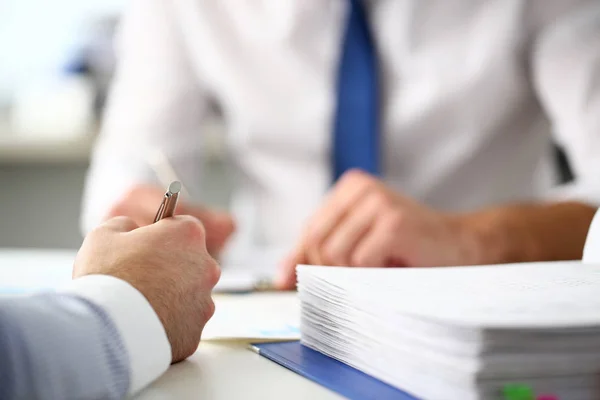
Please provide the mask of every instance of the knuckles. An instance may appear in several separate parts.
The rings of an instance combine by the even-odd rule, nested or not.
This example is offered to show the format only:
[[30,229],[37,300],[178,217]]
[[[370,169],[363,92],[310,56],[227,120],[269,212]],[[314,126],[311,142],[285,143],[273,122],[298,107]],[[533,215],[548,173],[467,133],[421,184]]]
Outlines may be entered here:
[[397,232],[405,227],[407,218],[407,214],[401,210],[397,209],[391,209],[386,213],[384,221],[388,230],[392,232]]
[[336,246],[330,244],[325,246],[323,250],[324,259],[326,260],[328,264],[338,265],[342,265],[346,264],[346,255]]
[[211,291],[219,281],[221,276],[221,270],[219,264],[211,257],[207,254],[197,256],[198,261],[194,262],[190,264],[191,270],[191,274],[190,278],[195,284],[195,290],[201,292]]
[[360,254],[356,253],[351,256],[351,266],[356,267],[367,267],[368,265],[368,259],[364,256]]
[[205,229],[202,223],[197,218],[189,216],[178,216],[177,219],[178,228],[184,233],[186,237],[194,239],[194,241],[206,241],[206,234]]
[[376,190],[379,187],[378,180],[374,177],[361,170],[354,169],[345,173],[340,179],[336,187],[336,193],[344,193],[350,188],[368,191]]
[[393,200],[390,195],[386,193],[382,190],[377,190],[372,192],[369,196],[370,196],[370,200],[374,203],[376,208],[384,210],[390,210],[393,206]]
[[214,302],[210,295],[206,304],[206,308],[204,312],[204,316],[205,320],[206,321],[210,320],[214,315],[216,310],[216,307]]
[[363,171],[358,169],[351,169],[342,176],[340,180],[340,185],[367,185],[371,184],[375,182],[375,178]]
[[214,288],[217,283],[219,282],[221,275],[221,270],[219,264],[211,258],[211,262],[210,260],[207,269],[207,284],[211,287],[209,288]]

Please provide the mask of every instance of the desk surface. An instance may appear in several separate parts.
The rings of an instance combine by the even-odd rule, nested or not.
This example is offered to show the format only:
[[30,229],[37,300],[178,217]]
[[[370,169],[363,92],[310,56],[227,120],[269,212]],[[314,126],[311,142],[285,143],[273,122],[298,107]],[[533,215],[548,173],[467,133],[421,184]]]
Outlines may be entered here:
[[336,394],[272,362],[247,349],[247,344],[242,342],[214,343],[202,343],[199,349],[189,360],[173,366],[156,382],[137,396],[137,400],[190,399],[231,400],[229,399],[316,399],[331,400],[343,398]]
[[[334,393],[258,355],[247,348],[247,342],[214,342],[202,342],[198,350],[189,360],[171,367],[166,373],[147,389],[138,395],[137,399],[144,400],[180,399],[208,399],[212,400],[249,399],[321,399],[325,400],[342,398]],[[0,250],[0,283],[27,288],[58,286],[69,278],[75,252],[70,251],[20,250]]]

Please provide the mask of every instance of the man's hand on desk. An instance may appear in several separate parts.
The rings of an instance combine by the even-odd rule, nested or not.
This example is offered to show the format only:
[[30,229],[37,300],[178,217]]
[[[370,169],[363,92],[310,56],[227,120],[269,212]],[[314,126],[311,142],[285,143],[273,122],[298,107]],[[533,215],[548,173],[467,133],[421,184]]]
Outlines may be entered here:
[[[132,218],[139,226],[145,226],[153,223],[155,216],[164,194],[164,189],[149,185],[136,185],[129,190],[113,207],[109,213],[108,217],[125,216]],[[213,256],[217,256],[235,230],[235,224],[233,218],[227,213],[214,210],[180,201],[176,210],[176,215],[190,215],[200,220],[206,228],[206,242],[208,250]]]
[[419,267],[491,264],[513,262],[580,259],[587,231],[595,211],[594,207],[574,202],[503,206],[460,215],[439,212],[392,191],[376,178],[359,171],[351,171],[341,178],[320,208],[309,221],[297,247],[282,264],[276,284],[281,290],[294,288],[296,281],[295,268],[297,264],[367,267]]
[[278,287],[288,289],[293,287],[296,281],[295,266],[299,264],[366,267],[416,267],[420,266],[465,264],[474,261],[473,241],[468,232],[456,219],[423,206],[390,190],[382,182],[367,174],[359,171],[351,171],[343,176],[330,193],[322,206],[309,221],[297,247],[282,264],[277,283]]
[[153,307],[166,331],[172,350],[172,361],[176,362],[184,360],[195,352],[198,346],[203,328],[214,313],[214,304],[210,295],[220,276],[220,270],[216,262],[207,251],[205,243],[205,232],[201,223],[195,218],[186,215],[162,220],[155,224],[140,228],[135,221],[127,217],[118,217],[109,220],[90,233],[86,238],[76,258],[73,275],[74,278],[89,275],[110,275],[128,282],[142,293]]

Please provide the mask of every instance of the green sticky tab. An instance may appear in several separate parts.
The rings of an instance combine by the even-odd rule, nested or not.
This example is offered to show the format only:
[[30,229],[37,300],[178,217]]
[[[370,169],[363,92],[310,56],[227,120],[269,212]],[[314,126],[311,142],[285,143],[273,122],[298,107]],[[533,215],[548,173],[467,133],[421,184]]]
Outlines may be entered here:
[[503,390],[504,398],[506,400],[535,400],[535,396],[532,388],[526,385],[516,384],[512,384],[510,385],[506,385]]

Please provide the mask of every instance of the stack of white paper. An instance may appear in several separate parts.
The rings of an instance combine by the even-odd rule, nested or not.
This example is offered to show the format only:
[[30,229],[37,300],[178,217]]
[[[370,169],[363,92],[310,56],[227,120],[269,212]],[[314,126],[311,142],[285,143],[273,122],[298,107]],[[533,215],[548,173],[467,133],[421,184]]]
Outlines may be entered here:
[[475,267],[412,269],[367,269],[298,266],[299,292],[301,303],[301,335],[304,344],[352,366],[423,399],[502,399],[502,388],[509,384],[523,384],[531,386],[536,393],[554,394],[561,399],[599,399],[600,349],[600,265],[585,265],[579,262],[565,262]]

